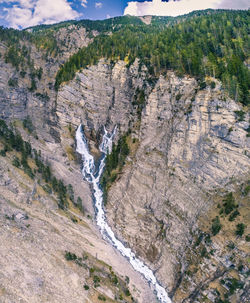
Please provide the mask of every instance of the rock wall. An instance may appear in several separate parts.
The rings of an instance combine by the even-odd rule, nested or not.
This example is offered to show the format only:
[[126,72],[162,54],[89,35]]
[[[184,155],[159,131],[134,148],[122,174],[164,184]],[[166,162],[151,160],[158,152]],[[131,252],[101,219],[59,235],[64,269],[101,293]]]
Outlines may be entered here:
[[133,118],[135,113],[132,103],[136,88],[142,88],[145,78],[145,72],[139,72],[139,66],[138,61],[128,69],[125,62],[121,61],[112,66],[109,61],[101,60],[96,66],[92,66],[77,74],[74,80],[61,87],[58,93],[57,102],[57,116],[59,117],[58,124],[62,127],[70,123],[76,128],[81,122],[88,132],[92,130],[97,132],[104,126],[111,130],[117,124],[121,132],[127,131]]
[[207,88],[199,91],[195,80],[187,77],[180,79],[170,72],[165,78],[161,77],[150,95],[144,112],[142,116],[141,125],[138,136],[140,144],[132,163],[128,163],[122,175],[111,188],[108,197],[108,215],[109,221],[119,237],[125,241],[145,260],[155,269],[160,280],[172,291],[175,285],[178,274],[185,265],[185,252],[186,248],[192,240],[191,233],[197,227],[196,223],[199,216],[207,210],[212,204],[210,196],[216,189],[227,186],[232,178],[238,179],[244,177],[249,172],[249,148],[250,140],[246,137],[248,122],[237,122],[237,118],[234,112],[240,109],[239,105],[230,99],[225,100],[218,81],[215,89]]
[[[127,70],[125,63],[120,61],[112,67],[106,60],[101,60],[97,66],[90,67],[77,74],[74,80],[61,87],[57,100],[58,125],[61,129],[70,123],[75,127],[82,122],[92,145],[98,136],[91,136],[91,132],[98,134],[104,125],[110,130],[116,125],[120,126],[118,136],[131,128],[133,138],[139,142],[136,152],[127,159],[127,164],[109,191],[107,210],[108,220],[119,238],[125,242],[156,271],[159,279],[173,295],[180,275],[186,268],[186,251],[193,239],[193,232],[198,228],[197,221],[213,204],[212,195],[222,187],[233,191],[232,179],[244,179],[249,170],[249,140],[247,136],[248,121],[246,116],[244,121],[238,123],[236,111],[242,110],[240,105],[227,98],[219,82],[215,80],[216,86],[213,90],[209,86],[201,91],[195,79],[187,77],[180,78],[170,71],[165,77],[161,76],[154,87],[148,85],[146,70],[139,72],[138,61]],[[146,105],[139,122],[133,102],[137,86],[145,89],[147,96]]]
[[[173,296],[178,286],[178,281],[187,266],[186,253],[193,239],[193,234],[198,226],[198,219],[214,205],[212,196],[222,187],[230,191],[234,190],[231,180],[244,179],[249,171],[249,140],[246,130],[249,126],[248,115],[240,122],[235,111],[241,110],[240,105],[227,98],[218,80],[214,89],[207,87],[201,91],[195,79],[187,77],[179,78],[172,71],[161,77],[154,86],[149,82],[146,69],[141,67],[137,61],[127,69],[126,62],[120,61],[113,65],[108,61],[101,59],[97,66],[92,66],[78,73],[74,80],[62,85],[57,95],[51,87],[58,67],[63,58],[56,61],[44,62],[42,56],[33,51],[36,60],[45,70],[37,92],[41,94],[47,93],[50,99],[45,102],[40,96],[27,90],[29,83],[18,77],[18,88],[7,87],[8,78],[17,76],[16,71],[0,59],[0,109],[1,117],[7,120],[21,120],[30,115],[34,124],[40,141],[30,138],[34,147],[41,150],[50,163],[57,176],[74,185],[79,196],[85,196],[87,210],[91,213],[91,195],[87,183],[77,184],[80,177],[74,151],[74,129],[82,122],[94,153],[100,133],[105,125],[109,131],[118,125],[117,137],[131,129],[131,137],[136,141],[136,147],[127,159],[125,167],[109,190],[107,209],[108,220],[119,238],[130,246],[155,272],[160,281]],[[146,92],[146,103],[140,119],[137,113],[137,109],[133,102],[138,88]],[[61,30],[58,35],[61,42],[67,33]],[[75,51],[71,47],[65,54],[65,58]],[[81,39],[83,45],[89,42]],[[4,46],[0,45],[1,52]]]
[[[64,63],[70,56],[81,48],[87,46],[93,39],[89,37],[89,32],[83,27],[79,27],[73,25],[61,28],[54,33],[57,43],[57,50],[60,51],[56,54],[47,54],[47,51],[42,49],[38,50],[35,45],[27,41],[22,41],[20,45],[24,44],[30,51],[30,61],[34,63],[34,69],[42,68],[43,72],[40,80],[35,79],[37,88],[33,91],[30,90],[31,84],[31,80],[29,76],[30,71],[28,66],[24,64],[25,76],[21,77],[20,73],[10,64],[5,63],[5,54],[8,48],[4,43],[0,43],[0,118],[10,121],[18,120],[22,120],[29,116],[31,117],[33,123],[42,137],[47,140],[53,140],[60,141],[57,134],[56,125],[57,118],[55,114],[56,102],[56,93],[54,89],[55,77],[60,65]],[[15,79],[17,84],[10,86],[7,82],[11,79]],[[97,36],[99,32],[91,31],[92,36]]]

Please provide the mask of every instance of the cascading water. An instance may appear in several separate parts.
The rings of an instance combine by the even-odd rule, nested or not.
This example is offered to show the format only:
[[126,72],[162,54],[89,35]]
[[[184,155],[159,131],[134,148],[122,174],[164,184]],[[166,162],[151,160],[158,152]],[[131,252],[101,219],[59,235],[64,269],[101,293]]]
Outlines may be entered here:
[[141,273],[144,277],[155,289],[158,300],[162,303],[172,303],[167,293],[164,288],[159,285],[156,278],[153,273],[142,261],[137,258],[130,248],[126,248],[115,236],[113,232],[107,223],[105,214],[103,206],[103,195],[102,191],[100,187],[100,178],[103,172],[105,165],[105,160],[107,153],[111,152],[112,148],[112,141],[116,131],[116,127],[110,136],[105,128],[102,142],[99,148],[102,153],[102,157],[99,166],[97,170],[95,169],[94,160],[93,156],[89,152],[87,141],[85,137],[83,132],[82,125],[80,125],[77,130],[76,135],[77,148],[76,151],[82,155],[82,159],[83,163],[82,172],[83,178],[87,180],[93,187],[95,201],[96,213],[96,220],[101,232],[102,236],[112,244],[123,256],[127,258],[135,270]]

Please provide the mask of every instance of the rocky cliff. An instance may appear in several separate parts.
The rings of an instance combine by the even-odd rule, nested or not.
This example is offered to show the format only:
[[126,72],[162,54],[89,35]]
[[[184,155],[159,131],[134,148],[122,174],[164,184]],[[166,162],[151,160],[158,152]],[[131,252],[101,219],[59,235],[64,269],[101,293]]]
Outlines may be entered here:
[[[82,122],[93,146],[98,139],[97,135],[104,125],[112,129],[115,125],[119,125],[119,133],[123,134],[131,129],[130,148],[131,152],[122,171],[109,190],[107,207],[108,219],[118,237],[125,242],[156,271],[158,278],[167,288],[172,296],[176,295],[176,302],[181,302],[177,294],[189,266],[189,249],[199,232],[201,218],[215,207],[215,198],[222,188],[221,199],[227,192],[236,191],[240,182],[247,180],[249,171],[249,137],[247,137],[248,121],[247,114],[243,120],[238,117],[241,107],[226,96],[219,82],[213,79],[207,79],[208,87],[201,89],[197,81],[190,77],[179,78],[172,72],[160,77],[155,85],[151,86],[147,80],[146,72],[139,73],[137,62],[127,70],[124,62],[119,62],[112,67],[105,61],[78,74],[76,78],[60,89],[57,100],[57,113],[62,127],[71,122],[75,126]],[[147,90],[146,105],[139,120],[133,101],[138,88]],[[225,262],[221,247],[216,254],[217,264]],[[216,266],[207,272],[203,269],[202,275],[212,277],[218,268]],[[190,288],[185,290],[186,297],[195,289],[196,281]],[[209,234],[212,222],[212,217],[206,230]],[[213,80],[217,84],[212,89],[209,85]],[[245,215],[242,221],[247,222]]]
[[[87,183],[81,180],[80,165],[75,152],[74,130],[81,122],[90,143],[91,151],[98,157],[97,148],[104,125],[109,131],[118,126],[116,140],[125,133],[130,152],[124,166],[113,183],[109,185],[107,204],[107,218],[118,238],[132,248],[155,272],[158,279],[171,295],[173,302],[215,302],[219,295],[224,296],[232,284],[230,278],[240,281],[232,302],[246,302],[248,285],[246,267],[247,243],[245,238],[235,235],[236,224],[249,222],[247,201],[249,172],[249,116],[239,104],[229,98],[222,88],[220,82],[214,79],[206,79],[207,86],[203,87],[193,78],[185,76],[180,78],[175,73],[170,71],[156,81],[150,78],[146,69],[137,60],[129,68],[124,60],[113,63],[103,59],[97,64],[79,72],[73,80],[62,85],[57,93],[53,90],[54,78],[58,67],[75,49],[67,38],[68,30],[75,32],[75,27],[58,31],[58,39],[66,42],[63,56],[46,61],[42,54],[33,49],[32,55],[38,67],[42,67],[44,71],[35,93],[29,90],[30,80],[20,77],[16,70],[0,59],[0,117],[15,124],[25,139],[29,140],[34,148],[41,150],[44,160],[50,163],[54,174],[68,184],[72,184],[76,196],[81,197],[87,216],[94,215],[91,191]],[[94,222],[78,213],[74,208],[66,211],[59,211],[56,205],[56,197],[48,195],[43,189],[11,165],[14,154],[9,154],[1,163],[1,211],[3,231],[1,237],[5,248],[1,252],[2,256],[8,255],[8,260],[1,259],[1,283],[0,294],[5,302],[20,300],[27,303],[30,297],[39,302],[47,301],[96,302],[99,294],[92,282],[94,276],[90,268],[101,266],[95,255],[113,267],[122,280],[127,275],[131,278],[130,290],[137,301],[149,303],[155,300],[149,289],[127,263],[101,240],[95,227]],[[240,214],[235,221],[229,221],[223,210],[223,200],[231,192],[237,201]],[[105,280],[110,278],[109,267],[105,265],[102,274],[103,282],[106,286],[99,291],[111,301],[120,302],[119,291]],[[90,254],[90,261],[83,265],[67,263],[64,256],[65,251],[73,251],[77,255]],[[72,37],[77,48],[91,42],[83,28]],[[30,116],[35,129],[31,134],[25,130],[21,121]],[[218,216],[222,225],[221,231],[214,235],[211,231],[213,219]],[[91,293],[85,294],[82,285],[91,283]],[[18,78],[17,86],[8,86],[9,78]],[[138,101],[138,94],[144,92],[142,102]],[[2,57],[7,46],[1,44]],[[9,286],[14,278],[16,283]]]

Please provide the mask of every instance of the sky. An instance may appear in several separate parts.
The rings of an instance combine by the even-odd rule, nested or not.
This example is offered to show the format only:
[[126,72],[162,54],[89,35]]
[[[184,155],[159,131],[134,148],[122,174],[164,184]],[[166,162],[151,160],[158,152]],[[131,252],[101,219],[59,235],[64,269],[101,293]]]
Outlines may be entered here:
[[242,9],[248,9],[250,6],[250,0],[150,0],[146,1],[142,0],[135,1],[127,0],[0,0],[0,25],[21,29],[40,24],[52,24],[67,20],[71,20],[90,19],[94,20],[99,19],[104,19],[116,16],[126,15],[126,14],[138,16],[147,15],[174,16],[181,15],[196,10],[211,8]]

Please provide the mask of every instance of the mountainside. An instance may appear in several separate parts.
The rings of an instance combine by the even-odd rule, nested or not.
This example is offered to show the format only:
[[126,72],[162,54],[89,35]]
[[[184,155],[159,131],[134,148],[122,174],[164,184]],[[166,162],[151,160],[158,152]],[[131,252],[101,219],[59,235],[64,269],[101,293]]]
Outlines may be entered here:
[[76,153],[75,130],[81,124],[97,164],[100,157],[99,147],[104,127],[110,132],[117,126],[113,149],[106,161],[106,167],[101,181],[107,218],[116,236],[152,269],[159,282],[167,291],[173,302],[247,302],[249,295],[249,273],[247,256],[249,252],[249,158],[250,154],[249,125],[249,39],[247,30],[249,11],[206,10],[175,18],[155,17],[138,18],[127,16],[101,21],[72,21],[50,26],[39,26],[22,31],[0,28],[0,47],[0,185],[1,247],[0,294],[1,302],[113,302],[157,302],[156,298],[151,288],[118,252],[102,239],[95,224],[92,190],[81,174],[81,156]]

